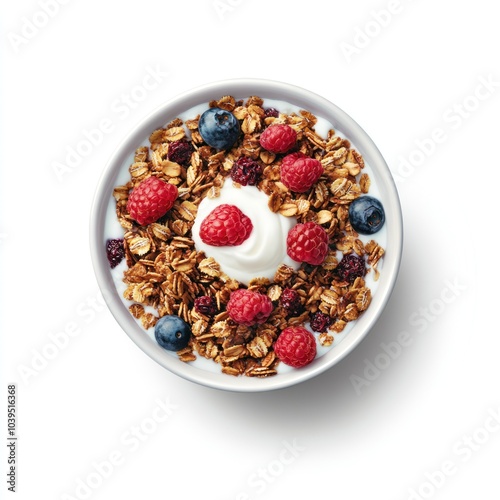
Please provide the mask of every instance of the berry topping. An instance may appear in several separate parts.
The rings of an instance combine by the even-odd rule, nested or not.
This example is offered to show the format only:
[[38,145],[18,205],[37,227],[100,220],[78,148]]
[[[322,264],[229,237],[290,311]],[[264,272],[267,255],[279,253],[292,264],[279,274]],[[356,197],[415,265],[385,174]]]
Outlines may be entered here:
[[248,326],[264,323],[272,312],[273,308],[273,304],[268,296],[252,291],[245,289],[239,289],[232,292],[227,307],[227,311],[231,319],[237,323]]
[[333,318],[328,315],[318,311],[312,315],[310,322],[311,329],[316,332],[326,332],[333,323]]
[[106,243],[106,252],[109,263],[111,268],[115,268],[123,259],[125,255],[124,243],[124,239],[109,239]]
[[297,368],[303,367],[312,362],[316,355],[317,350],[315,338],[313,334],[303,327],[288,327],[282,331],[274,345],[274,350],[279,359],[284,363],[290,366]]
[[296,144],[297,136],[295,130],[288,125],[282,124],[275,125],[272,125],[265,129],[260,138],[260,145],[265,149],[273,153],[284,153],[291,149]]
[[303,193],[310,189],[322,175],[324,169],[319,160],[307,156],[300,152],[286,155],[283,159],[280,170],[281,172],[281,181],[292,191],[299,193]]
[[185,348],[188,344],[191,336],[191,331],[188,324],[178,316],[168,315],[160,318],[157,322],[154,329],[155,338],[159,345],[165,349],[171,351],[178,351]]
[[289,288],[285,288],[282,293],[280,297],[280,304],[286,311],[288,315],[293,316],[299,315],[302,309],[302,304],[299,295],[297,291]]
[[266,117],[275,117],[275,118],[279,117],[279,111],[276,109],[271,107],[264,110],[265,116]]
[[304,223],[300,223],[294,226],[289,232],[287,238],[287,254],[294,260],[298,262],[305,262],[312,265],[319,265],[323,263],[329,251],[328,240],[328,235],[323,227],[311,221]]
[[378,199],[365,195],[354,200],[349,207],[349,218],[351,225],[356,232],[363,234],[372,234],[380,230],[385,221],[385,215],[384,208]]
[[232,180],[244,186],[249,185],[256,185],[263,171],[262,166],[256,161],[248,157],[242,156],[234,163],[230,173]]
[[216,314],[217,310],[217,304],[215,298],[211,296],[200,296],[195,299],[194,303],[194,307],[197,312],[204,315],[208,316],[212,316]]
[[169,161],[175,162],[182,165],[185,165],[189,163],[193,152],[193,148],[190,142],[183,140],[173,141],[173,142],[169,144],[167,153],[167,157]]
[[365,261],[363,257],[355,254],[350,254],[344,256],[337,266],[335,270],[336,275],[342,280],[348,282],[352,284],[357,277],[362,277],[366,274],[366,270]]
[[156,177],[150,176],[133,189],[129,197],[127,204],[127,209],[131,217],[141,225],[147,225],[157,220],[171,209],[178,195],[178,190],[176,186],[159,179]]
[[204,141],[209,145],[219,150],[225,150],[231,148],[238,138],[240,134],[240,126],[238,121],[231,112],[218,108],[209,108],[200,116],[198,127],[199,132]]
[[199,232],[201,240],[208,245],[217,246],[237,246],[244,242],[249,236],[253,228],[250,218],[243,213],[236,205],[222,204],[212,210],[206,218],[202,221]]

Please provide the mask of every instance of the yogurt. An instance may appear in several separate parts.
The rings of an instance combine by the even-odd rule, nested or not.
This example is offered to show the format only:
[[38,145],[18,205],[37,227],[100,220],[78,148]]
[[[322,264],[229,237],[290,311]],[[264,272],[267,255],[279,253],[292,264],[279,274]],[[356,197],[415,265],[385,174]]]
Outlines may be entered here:
[[[246,285],[254,278],[266,278],[272,281],[279,266],[285,264],[297,270],[301,264],[293,260],[287,255],[286,241],[288,232],[296,223],[296,219],[292,217],[286,217],[278,213],[273,213],[268,206],[268,196],[253,185],[236,187],[229,177],[221,189],[218,198],[204,198],[199,205],[196,219],[192,228],[192,238],[198,251],[204,252],[207,257],[213,257],[219,264],[222,271],[230,277]],[[201,240],[199,232],[201,223],[213,209],[222,204],[234,205],[250,218],[253,228],[248,238],[241,244],[237,246],[216,246],[208,245]]]

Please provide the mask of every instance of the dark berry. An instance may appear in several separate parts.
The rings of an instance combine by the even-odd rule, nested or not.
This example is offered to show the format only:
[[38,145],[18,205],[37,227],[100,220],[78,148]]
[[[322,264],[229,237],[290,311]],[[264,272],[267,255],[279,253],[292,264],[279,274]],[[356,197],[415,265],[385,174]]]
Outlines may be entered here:
[[316,332],[326,332],[333,323],[333,318],[330,316],[321,312],[317,312],[312,315],[310,322],[311,329]]
[[200,116],[198,127],[199,132],[204,141],[209,145],[219,150],[225,150],[232,147],[239,137],[240,133],[240,126],[238,121],[231,112],[218,108],[209,108]]
[[179,140],[171,143],[168,147],[167,157],[169,161],[175,162],[179,164],[184,165],[188,164],[191,158],[193,152],[193,148],[191,144],[184,140]]
[[366,274],[366,270],[365,261],[363,257],[355,254],[348,254],[350,255],[345,255],[339,263],[335,270],[336,274],[342,281],[346,281],[350,283],[353,283],[357,277],[362,277]]
[[356,232],[363,234],[372,234],[380,230],[385,221],[385,214],[384,209],[379,200],[367,195],[366,196],[362,196],[354,200],[349,207],[349,218],[351,225]]
[[299,294],[294,290],[289,288],[285,288],[282,293],[280,300],[280,305],[287,311],[288,315],[295,316],[300,314],[302,309],[302,305]]
[[169,315],[160,318],[157,322],[154,330],[155,338],[160,346],[167,350],[174,351],[179,351],[187,346],[191,336],[191,331],[189,325],[183,320],[177,316]]
[[230,173],[232,180],[244,186],[249,185],[256,185],[263,171],[262,166],[256,161],[248,157],[242,156],[234,163]]
[[279,117],[279,111],[274,108],[270,107],[270,108],[265,109],[265,117]]
[[109,239],[106,243],[106,252],[109,263],[112,268],[116,267],[123,259],[125,255],[124,243],[124,239]]
[[202,314],[209,316],[213,316],[217,311],[217,304],[215,298],[210,296],[202,296],[195,299],[194,306],[196,311]]

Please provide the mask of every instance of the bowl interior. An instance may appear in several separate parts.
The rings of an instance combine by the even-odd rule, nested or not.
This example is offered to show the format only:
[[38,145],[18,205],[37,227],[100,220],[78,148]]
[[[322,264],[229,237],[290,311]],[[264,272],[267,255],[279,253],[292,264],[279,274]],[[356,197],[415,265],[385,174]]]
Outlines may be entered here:
[[[347,355],[365,337],[382,312],[392,292],[397,276],[401,258],[403,238],[401,209],[396,188],[387,164],[372,140],[356,122],[335,105],[322,97],[299,87],[280,82],[256,79],[242,79],[217,82],[191,90],[167,102],[143,120],[125,139],[116,150],[103,172],[97,188],[91,213],[90,234],[91,253],[98,284],[111,312],[124,331],[144,352],[161,365],[177,375],[194,382],[215,388],[241,392],[254,392],[271,390],[290,386],[314,377],[331,367]],[[237,377],[198,368],[182,362],[164,350],[144,332],[131,315],[116,290],[104,249],[105,241],[105,219],[109,202],[121,168],[136,149],[155,129],[160,128],[186,110],[219,97],[230,94],[237,99],[244,99],[252,95],[289,102],[329,121],[340,134],[349,139],[372,169],[386,213],[387,242],[379,281],[370,306],[354,323],[351,330],[340,343],[306,367],[262,379],[241,376]]]

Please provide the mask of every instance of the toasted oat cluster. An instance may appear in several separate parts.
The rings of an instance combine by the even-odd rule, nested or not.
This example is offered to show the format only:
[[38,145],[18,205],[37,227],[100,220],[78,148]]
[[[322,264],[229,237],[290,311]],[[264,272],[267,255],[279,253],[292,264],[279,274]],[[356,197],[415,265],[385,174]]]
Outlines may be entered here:
[[[209,103],[209,107],[217,107],[231,112],[241,123],[241,137],[230,150],[218,151],[205,143],[198,129],[199,115],[184,122],[176,118],[163,128],[153,132],[149,138],[150,146],[137,148],[133,164],[129,166],[130,178],[128,184],[114,188],[117,218],[124,229],[125,255],[127,266],[123,279],[127,286],[124,298],[133,302],[129,311],[147,329],[154,327],[159,318],[168,315],[177,315],[190,325],[192,334],[188,346],[177,352],[180,361],[189,362],[201,356],[219,363],[224,374],[268,377],[276,374],[279,361],[272,347],[281,332],[287,327],[302,325],[319,313],[330,317],[326,331],[318,332],[318,342],[324,346],[332,345],[336,333],[342,332],[348,322],[356,320],[370,305],[371,293],[362,275],[347,281],[337,273],[338,254],[362,256],[375,280],[379,277],[377,266],[385,251],[374,239],[364,244],[351,226],[348,213],[351,202],[369,191],[370,179],[364,171],[363,157],[332,129],[324,139],[315,132],[316,117],[304,109],[297,114],[266,112],[263,98],[252,96],[245,101],[237,101],[230,95]],[[330,250],[322,265],[314,266],[303,263],[297,271],[285,265],[279,266],[272,281],[257,277],[245,288],[267,295],[273,303],[273,311],[264,324],[253,326],[238,325],[229,317],[226,307],[232,291],[245,287],[222,272],[218,262],[196,250],[191,233],[199,204],[204,197],[217,198],[224,182],[234,182],[229,175],[234,163],[241,157],[251,158],[262,166],[262,174],[256,186],[267,195],[269,210],[303,223],[312,221],[322,226],[328,234]],[[297,132],[297,150],[320,161],[324,171],[313,187],[302,194],[291,192],[280,180],[280,167],[283,155],[272,153],[262,148],[258,140],[262,131],[272,124],[287,124]],[[178,187],[178,197],[169,213],[147,226],[139,226],[126,210],[129,194],[137,185],[150,176],[155,176]],[[183,140],[190,144],[188,161],[178,163],[169,158],[169,146]],[[195,299],[206,296],[213,297],[216,305],[216,314],[207,315],[195,309]],[[302,306],[290,313],[280,300],[283,290],[294,290]],[[147,313],[144,306],[152,306],[158,314]]]

